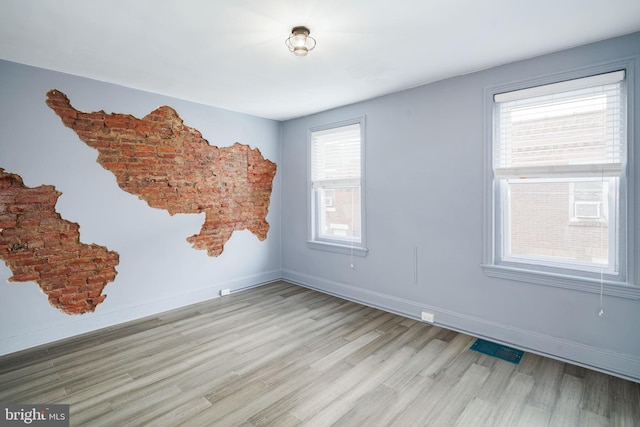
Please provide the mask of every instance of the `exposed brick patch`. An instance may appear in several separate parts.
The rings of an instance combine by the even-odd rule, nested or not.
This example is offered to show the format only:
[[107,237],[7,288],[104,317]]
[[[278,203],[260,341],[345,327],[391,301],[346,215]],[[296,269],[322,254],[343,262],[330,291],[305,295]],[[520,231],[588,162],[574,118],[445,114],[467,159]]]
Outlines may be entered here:
[[47,296],[50,304],[68,314],[81,314],[92,311],[107,297],[101,293],[108,282],[112,282],[117,274],[114,267],[119,264],[119,255],[102,246],[82,244],[79,240],[79,225],[62,219],[54,209],[60,194],[53,186],[47,185],[31,188],[25,186],[20,176],[7,173],[0,167],[0,256],[13,273],[8,282],[34,281]]
[[248,229],[261,240],[266,239],[269,225],[266,220],[276,168],[276,164],[263,158],[259,150],[237,143],[230,147],[219,148],[210,145],[197,130],[184,125],[176,111],[167,106],[159,107],[141,119],[125,114],[107,114],[103,111],[87,113],[76,110],[64,94],[56,90],[47,92],[47,105],[54,110],[66,126],[74,130],[82,141],[99,151],[97,162],[114,174],[121,189],[139,197],[153,207],[167,210],[171,215],[178,213],[206,213],[206,219],[199,233],[186,239],[197,249],[206,249],[210,256],[217,256],[222,253],[225,244],[235,230]]

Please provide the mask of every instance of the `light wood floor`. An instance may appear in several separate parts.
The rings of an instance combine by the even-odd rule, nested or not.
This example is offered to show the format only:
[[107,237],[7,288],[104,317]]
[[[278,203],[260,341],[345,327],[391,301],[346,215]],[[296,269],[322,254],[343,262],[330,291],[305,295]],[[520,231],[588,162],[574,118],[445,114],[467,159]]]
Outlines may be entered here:
[[402,426],[640,426],[640,384],[527,353],[518,366],[468,350],[474,338],[282,282],[278,282],[130,323],[0,358],[0,403],[70,403],[71,425],[110,426],[146,425],[161,426]]

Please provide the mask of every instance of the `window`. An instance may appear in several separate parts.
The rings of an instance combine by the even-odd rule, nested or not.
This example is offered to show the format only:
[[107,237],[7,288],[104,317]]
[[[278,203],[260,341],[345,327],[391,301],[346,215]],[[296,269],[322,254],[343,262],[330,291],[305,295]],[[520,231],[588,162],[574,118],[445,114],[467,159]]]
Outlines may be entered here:
[[498,88],[490,92],[492,121],[490,183],[492,198],[490,219],[485,236],[489,241],[485,246],[485,270],[491,275],[551,284],[541,277],[561,277],[589,283],[600,281],[628,284],[628,255],[628,241],[634,240],[627,214],[629,179],[627,163],[628,154],[627,89],[625,71],[621,69],[553,83],[533,85],[529,88],[503,91]]
[[607,180],[591,180],[577,181],[570,188],[571,192],[570,205],[571,210],[570,220],[574,222],[584,222],[607,223],[609,214],[608,201],[608,190],[611,185]]
[[310,129],[310,236],[309,243],[311,247],[364,256],[366,252],[364,243],[362,174],[363,168],[363,131],[364,119],[362,118],[336,124]]

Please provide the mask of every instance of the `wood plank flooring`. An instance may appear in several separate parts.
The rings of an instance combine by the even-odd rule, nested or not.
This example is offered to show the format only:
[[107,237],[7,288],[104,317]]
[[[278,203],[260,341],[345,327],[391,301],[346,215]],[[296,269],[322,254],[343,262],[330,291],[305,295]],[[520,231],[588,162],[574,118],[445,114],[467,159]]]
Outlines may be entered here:
[[527,353],[518,366],[468,350],[475,338],[282,282],[278,282],[27,351],[0,357],[0,403],[70,403],[71,425],[76,426],[282,426],[553,426],[640,426],[640,384]]

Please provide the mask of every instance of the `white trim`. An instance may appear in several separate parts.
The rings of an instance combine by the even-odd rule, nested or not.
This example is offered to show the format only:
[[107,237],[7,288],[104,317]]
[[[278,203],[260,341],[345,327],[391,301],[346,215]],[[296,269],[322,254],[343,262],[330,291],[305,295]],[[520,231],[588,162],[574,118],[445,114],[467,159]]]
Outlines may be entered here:
[[624,170],[622,163],[611,163],[607,164],[593,164],[561,165],[533,166],[525,167],[514,167],[496,168],[494,173],[495,179],[508,179],[512,178],[517,179],[544,178],[555,177],[559,178],[568,177],[576,178],[601,177],[618,177],[623,174]]
[[506,102],[546,95],[559,92],[575,90],[598,85],[603,85],[620,82],[625,78],[625,70],[616,71],[580,78],[568,80],[550,84],[546,84],[508,92],[498,93],[494,95],[495,102]]
[[218,298],[222,289],[230,289],[232,293],[280,280],[282,276],[281,270],[272,270],[253,275],[249,275],[217,283],[177,295],[173,295],[139,304],[135,304],[112,311],[103,311],[100,306],[95,312],[71,319],[65,317],[64,322],[49,324],[44,327],[33,329],[14,335],[0,338],[0,356],[35,347],[90,332],[94,332],[103,328],[112,327],[190,305]]
[[[618,259],[619,280],[611,291],[607,291],[605,282],[605,293],[637,299],[640,294],[639,272],[640,258],[638,218],[640,211],[640,199],[635,190],[640,183],[640,173],[635,166],[640,149],[634,128],[640,121],[640,112],[636,105],[638,97],[636,90],[638,79],[634,70],[640,69],[640,55],[598,64],[561,73],[497,85],[484,87],[484,119],[483,123],[484,139],[483,210],[482,236],[483,240],[483,269],[488,276],[509,279],[514,282],[526,282],[574,290],[600,293],[600,285],[592,283],[591,273],[587,273],[584,277],[572,276],[570,270],[555,271],[528,269],[517,266],[509,267],[496,264],[495,254],[499,250],[496,246],[501,244],[494,235],[500,228],[494,211],[500,208],[499,201],[494,198],[496,181],[492,155],[493,145],[494,96],[498,94],[517,91],[524,87],[536,87],[615,71],[624,70],[626,79],[625,85],[627,102],[627,122],[626,132],[628,143],[625,166],[627,179],[620,179],[620,192],[626,194],[628,200],[620,202],[619,211],[619,223],[627,228],[619,237],[622,241],[621,246],[626,250],[626,254]],[[565,280],[549,280],[550,275],[556,274]],[[533,170],[526,170],[530,175]],[[595,176],[603,176],[601,172]]]
[[[361,116],[346,120],[307,128],[307,213],[307,246],[312,249],[365,257],[368,251],[366,244],[366,193],[365,189],[366,163],[366,116]],[[343,127],[350,126],[358,123],[360,127],[360,177],[358,182],[351,179],[319,180],[314,183],[312,179],[312,154],[313,134]],[[360,186],[360,241],[352,241],[348,239],[330,239],[316,235],[319,221],[315,207],[316,201],[315,189],[320,188],[330,188],[351,187],[354,183]]]
[[288,270],[282,270],[283,280],[324,293],[416,320],[421,320],[421,312],[425,310],[435,314],[435,325],[523,350],[532,353],[577,365],[640,383],[640,359],[637,355],[621,353],[523,329],[429,305],[372,291],[354,286]]
[[[567,289],[571,290],[596,294],[600,294],[600,279],[596,276],[589,278],[536,270],[507,266],[489,264],[481,266],[487,276],[497,278]],[[640,300],[640,287],[633,283],[608,280],[602,280],[603,288],[603,294],[618,297],[636,300]]]
[[312,249],[321,250],[348,255],[354,255],[360,257],[367,257],[368,249],[364,247],[353,246],[348,243],[344,243],[340,244],[335,241],[323,241],[319,240],[311,241],[311,240],[306,242],[308,247]]

